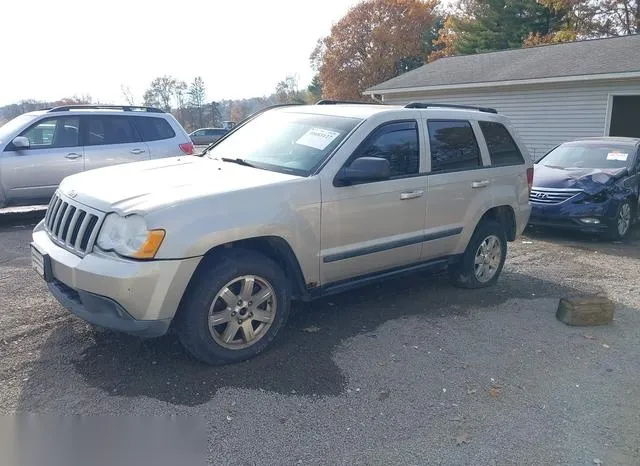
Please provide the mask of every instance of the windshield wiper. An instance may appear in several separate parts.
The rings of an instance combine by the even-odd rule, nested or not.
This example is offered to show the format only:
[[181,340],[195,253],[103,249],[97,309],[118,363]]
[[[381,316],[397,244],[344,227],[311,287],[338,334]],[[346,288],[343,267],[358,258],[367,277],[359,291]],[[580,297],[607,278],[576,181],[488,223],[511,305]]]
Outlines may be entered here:
[[254,168],[258,168],[256,166],[249,162],[243,159],[239,158],[233,158],[223,157],[219,159],[225,162],[235,163],[241,165]]

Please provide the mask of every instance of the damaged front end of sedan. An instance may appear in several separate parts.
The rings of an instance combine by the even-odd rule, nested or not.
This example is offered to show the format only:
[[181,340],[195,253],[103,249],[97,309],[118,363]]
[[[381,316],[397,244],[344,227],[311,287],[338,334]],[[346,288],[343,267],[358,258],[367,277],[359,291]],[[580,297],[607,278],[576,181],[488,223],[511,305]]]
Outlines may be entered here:
[[547,162],[535,164],[534,183],[530,196],[532,211],[529,224],[535,226],[580,230],[584,232],[603,234],[613,239],[620,239],[625,237],[638,215],[638,189],[640,175],[632,170],[633,165],[613,168],[589,168],[556,166]]

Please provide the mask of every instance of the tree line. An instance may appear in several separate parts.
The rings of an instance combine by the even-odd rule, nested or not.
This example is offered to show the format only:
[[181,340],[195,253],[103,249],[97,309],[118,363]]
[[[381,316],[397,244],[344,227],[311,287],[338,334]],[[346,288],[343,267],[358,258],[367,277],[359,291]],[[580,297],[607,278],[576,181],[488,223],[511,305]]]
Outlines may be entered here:
[[[310,56],[310,64],[316,73],[309,85],[300,87],[296,75],[287,76],[277,84],[270,95],[245,99],[212,101],[207,98],[207,87],[202,77],[196,77],[189,83],[168,75],[154,78],[139,102],[127,86],[121,86],[122,96],[129,105],[140,104],[159,107],[172,113],[188,131],[201,127],[221,125],[223,121],[237,121],[269,105],[285,103],[313,103],[322,98],[345,100],[368,100],[362,93],[365,89],[443,57],[549,44],[577,40],[640,33],[640,0],[458,0],[446,9],[436,0],[364,0],[352,8],[332,27],[328,36],[319,39]],[[54,102],[26,101],[0,108],[0,123],[24,112],[50,106],[77,103],[93,103],[91,96],[75,96]]]
[[353,7],[332,28],[329,35],[320,39],[310,56],[311,66],[317,71],[316,81],[324,98],[351,100],[366,100],[361,92],[370,87],[442,57],[548,44],[585,39],[633,34],[640,33],[640,0],[459,0],[448,8],[442,8],[437,0],[365,0]]

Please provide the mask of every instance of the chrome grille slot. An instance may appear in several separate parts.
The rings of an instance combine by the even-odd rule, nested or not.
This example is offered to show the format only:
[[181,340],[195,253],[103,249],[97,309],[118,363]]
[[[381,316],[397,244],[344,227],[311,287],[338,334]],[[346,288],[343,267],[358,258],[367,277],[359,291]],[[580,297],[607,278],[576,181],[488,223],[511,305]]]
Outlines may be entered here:
[[551,205],[564,202],[572,198],[583,191],[582,190],[576,189],[562,189],[540,188],[533,187],[529,196],[529,200],[531,203]]
[[85,255],[91,251],[96,240],[103,214],[95,210],[64,197],[60,193],[56,193],[50,202],[49,207],[45,216],[44,225],[49,237],[60,246],[81,256]]

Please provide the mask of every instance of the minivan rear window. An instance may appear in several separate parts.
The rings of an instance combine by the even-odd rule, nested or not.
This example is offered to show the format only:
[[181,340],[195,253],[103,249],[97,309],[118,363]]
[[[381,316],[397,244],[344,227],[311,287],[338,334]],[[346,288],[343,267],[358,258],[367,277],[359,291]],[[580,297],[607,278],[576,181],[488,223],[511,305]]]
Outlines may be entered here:
[[139,133],[144,141],[152,141],[168,139],[175,137],[175,132],[168,122],[162,118],[143,116],[145,117],[135,117],[133,120]]

